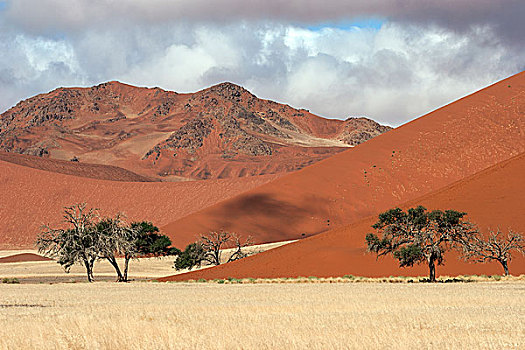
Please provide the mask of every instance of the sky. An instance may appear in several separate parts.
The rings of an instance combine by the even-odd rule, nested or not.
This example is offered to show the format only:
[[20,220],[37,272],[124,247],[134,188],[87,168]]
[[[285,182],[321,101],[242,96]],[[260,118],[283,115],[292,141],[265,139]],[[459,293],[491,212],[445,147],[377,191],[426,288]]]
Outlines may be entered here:
[[307,109],[323,117],[343,119],[352,116],[366,116],[388,125],[397,126],[472,92],[525,69],[525,1],[519,0],[322,0],[0,0],[0,113],[24,99],[63,86],[92,86],[106,81],[117,80],[139,86],[158,87],[179,92],[192,92],[225,81],[241,85],[260,97]]

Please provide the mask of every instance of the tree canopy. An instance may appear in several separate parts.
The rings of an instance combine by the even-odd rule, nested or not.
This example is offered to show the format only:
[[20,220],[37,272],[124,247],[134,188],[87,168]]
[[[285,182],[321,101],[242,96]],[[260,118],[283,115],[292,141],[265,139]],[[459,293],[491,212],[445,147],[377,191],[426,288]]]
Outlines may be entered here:
[[399,208],[395,208],[379,214],[377,222],[372,226],[380,236],[371,232],[366,237],[366,241],[369,251],[376,253],[378,257],[389,254],[393,255],[399,262],[400,267],[408,267],[425,262],[429,265],[429,280],[434,282],[436,278],[435,271],[436,265],[443,265],[446,250],[450,249],[454,243],[459,241],[461,237],[465,237],[477,231],[473,224],[462,220],[467,213],[450,210],[436,210],[428,212],[426,208],[422,206],[406,210],[406,212]]

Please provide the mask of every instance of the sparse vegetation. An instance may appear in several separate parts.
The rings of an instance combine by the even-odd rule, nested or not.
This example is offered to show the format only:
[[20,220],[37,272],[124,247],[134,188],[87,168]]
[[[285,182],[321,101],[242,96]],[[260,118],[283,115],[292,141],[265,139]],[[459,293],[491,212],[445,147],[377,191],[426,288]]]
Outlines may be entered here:
[[[74,264],[81,264],[85,267],[88,281],[93,282],[93,264],[100,259],[106,259],[114,268],[119,282],[128,282],[129,261],[142,255],[150,255],[157,256],[173,254],[178,254],[179,250],[175,248],[170,248],[171,242],[167,236],[158,234],[158,228],[147,222],[137,222],[130,225],[126,224],[121,213],[111,217],[100,218],[97,209],[89,208],[83,203],[64,208],[64,221],[68,228],[64,229],[55,229],[45,225],[43,231],[39,236],[36,243],[40,253],[56,259],[59,264],[63,266],[67,273]],[[124,265],[123,269],[118,265],[117,256],[124,256]]]
[[[178,255],[174,266],[177,270],[186,269],[191,269],[196,266],[200,267],[203,262],[209,265],[219,265],[222,263],[227,263],[244,258],[249,254],[245,251],[245,247],[252,245],[252,241],[249,236],[244,242],[238,235],[223,231],[213,231],[202,235],[198,241],[187,246],[185,250]],[[224,250],[229,250],[230,254],[227,258],[223,258]]]
[[243,243],[239,236],[225,231],[212,231],[206,234],[202,235],[201,234],[200,243],[205,253],[203,260],[213,265],[220,265],[222,261],[222,254],[225,248],[235,248],[226,261],[226,263],[244,258],[246,254],[243,250],[243,248],[252,244],[251,238],[249,236]]
[[21,282],[17,279],[19,278],[2,278],[2,283],[5,284],[18,284]]

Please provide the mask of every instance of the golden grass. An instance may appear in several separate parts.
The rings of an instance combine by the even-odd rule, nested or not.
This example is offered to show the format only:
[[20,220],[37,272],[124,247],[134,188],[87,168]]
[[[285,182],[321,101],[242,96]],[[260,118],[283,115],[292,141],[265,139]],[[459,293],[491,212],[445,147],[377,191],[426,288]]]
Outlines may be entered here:
[[355,283],[237,284],[222,285],[210,283],[157,283],[139,282],[127,284],[105,283],[0,285],[0,349],[6,349],[214,349],[301,349],[394,348],[401,349],[440,348],[477,349],[482,348],[525,348],[525,282],[512,282],[435,284]]

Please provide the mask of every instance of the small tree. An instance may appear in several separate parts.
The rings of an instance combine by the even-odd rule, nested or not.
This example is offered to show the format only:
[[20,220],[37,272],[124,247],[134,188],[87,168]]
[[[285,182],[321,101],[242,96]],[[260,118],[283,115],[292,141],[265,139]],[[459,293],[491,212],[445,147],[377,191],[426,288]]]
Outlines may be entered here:
[[54,229],[46,225],[43,229],[38,238],[36,244],[40,253],[55,258],[59,264],[63,266],[67,273],[73,265],[77,263],[83,264],[86,269],[87,278],[89,282],[93,282],[93,267],[94,263],[99,256],[101,242],[95,226],[95,221],[98,217],[97,210],[92,208],[88,209],[86,203],[82,203],[64,208],[64,221],[69,228],[65,229]]
[[[102,253],[102,257],[106,258],[116,270],[119,282],[128,282],[129,261],[145,255],[161,256],[175,254],[180,251],[175,248],[171,248],[171,241],[167,236],[158,234],[159,229],[151,223],[145,221],[139,222],[135,222],[129,225],[124,222],[122,214],[118,214],[113,218],[106,218],[100,222],[97,226],[105,244]],[[124,257],[124,267],[122,273],[118,264],[116,255]]]
[[381,234],[381,239],[375,234],[371,233],[366,236],[366,241],[369,251],[376,253],[378,257],[391,253],[399,262],[401,268],[425,262],[429,265],[429,281],[436,282],[435,266],[443,264],[445,251],[452,246],[453,242],[459,241],[459,237],[467,236],[477,231],[473,225],[462,220],[466,213],[450,210],[443,211],[439,210],[428,212],[423,206],[412,208],[405,212],[399,208],[392,209],[380,214],[377,223],[371,226]]
[[178,255],[174,263],[174,267],[178,270],[184,269],[186,268],[190,270],[196,266],[200,267],[203,260],[205,256],[205,252],[202,246],[199,242],[195,242],[197,243],[192,243],[187,246],[184,251],[179,254]]
[[496,260],[502,265],[505,276],[509,276],[509,271],[508,264],[511,260],[512,256],[512,251],[516,251],[525,254],[525,238],[519,233],[509,230],[506,236],[498,229],[496,232],[492,231],[485,237],[480,233],[463,237],[462,238],[460,243],[463,251],[463,257],[467,260],[479,262],[486,262],[492,260]]
[[253,243],[252,242],[250,237],[242,244],[240,237],[225,231],[212,231],[208,233],[201,235],[200,243],[205,252],[204,260],[213,265],[220,265],[222,261],[222,253],[224,249],[234,248],[235,249],[226,262],[229,262],[240,259],[245,257],[247,255],[243,252],[243,248]]
[[[100,257],[107,259],[114,268],[117,274],[117,282],[128,282],[128,277],[129,261],[139,254],[137,245],[138,231],[131,226],[127,226],[123,219],[123,214],[118,214],[113,218],[105,218],[96,225],[98,234],[100,235],[101,242]],[[117,260],[117,256],[124,256],[124,268],[122,273]]]
[[171,247],[172,243],[168,236],[159,234],[159,229],[150,222],[143,221],[141,222],[135,222],[131,224],[131,228],[137,231],[138,235],[137,246],[141,255],[163,256],[170,255],[177,255],[181,252],[178,248]]

